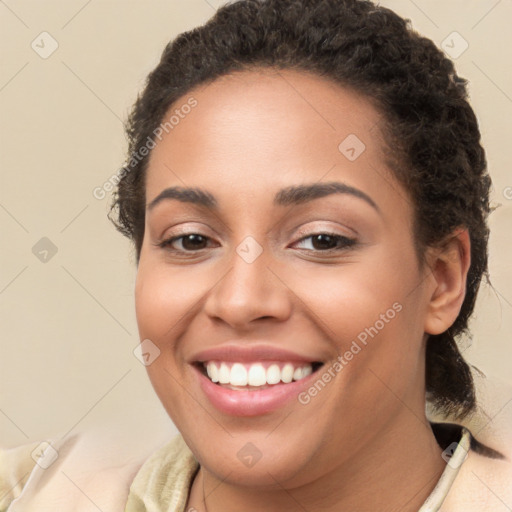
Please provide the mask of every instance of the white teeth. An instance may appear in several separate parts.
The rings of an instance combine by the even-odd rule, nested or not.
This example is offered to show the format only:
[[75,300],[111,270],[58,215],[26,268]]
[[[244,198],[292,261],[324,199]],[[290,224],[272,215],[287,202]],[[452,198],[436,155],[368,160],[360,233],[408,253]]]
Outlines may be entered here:
[[293,380],[299,380],[302,378],[303,374],[302,368],[299,367],[295,369],[293,375]]
[[219,381],[219,371],[217,367],[214,363],[210,362],[207,366],[207,373],[211,380],[215,383]]
[[236,386],[247,386],[247,370],[243,365],[239,363],[235,363],[231,369],[231,376],[230,381],[231,385]]
[[250,366],[248,377],[248,384],[251,386],[261,386],[266,384],[266,372],[261,364],[255,364]]
[[281,382],[285,383],[300,380],[312,373],[312,364],[306,364],[298,366],[291,363],[286,363],[281,366],[277,363],[273,363],[265,369],[264,365],[260,363],[249,364],[218,362],[210,361],[205,365],[207,374],[211,381],[215,383],[224,384],[240,387],[250,386],[253,387],[258,387],[277,384]]
[[277,364],[273,364],[267,369],[266,376],[266,380],[268,384],[276,384],[280,382],[281,378],[281,371],[278,365]]
[[289,364],[286,364],[283,368],[282,370],[281,379],[284,383],[290,383],[293,379],[294,369],[293,365]]
[[[219,370],[219,374],[218,378],[220,384],[226,384],[230,383],[230,377],[231,379],[230,372],[231,374],[230,369],[225,363],[222,363]],[[214,364],[216,363],[211,363]]]

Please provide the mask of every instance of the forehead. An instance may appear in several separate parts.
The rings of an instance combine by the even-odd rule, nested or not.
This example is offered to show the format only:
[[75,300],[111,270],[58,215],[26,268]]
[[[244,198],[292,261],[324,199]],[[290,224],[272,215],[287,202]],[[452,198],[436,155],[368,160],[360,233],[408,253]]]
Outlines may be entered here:
[[[172,128],[165,129],[151,154],[146,183],[146,202],[158,195],[163,188],[171,186],[198,186],[231,196],[246,193],[249,187],[254,195],[293,184],[324,180],[341,180],[359,188],[366,181],[366,187],[377,189],[383,178],[389,182],[392,177],[384,161],[382,149],[384,143],[379,128],[381,117],[368,98],[322,77],[299,71],[266,69],[238,72],[220,78],[207,85],[197,87],[176,101],[162,121],[173,118]],[[192,103],[194,108],[184,107]]]

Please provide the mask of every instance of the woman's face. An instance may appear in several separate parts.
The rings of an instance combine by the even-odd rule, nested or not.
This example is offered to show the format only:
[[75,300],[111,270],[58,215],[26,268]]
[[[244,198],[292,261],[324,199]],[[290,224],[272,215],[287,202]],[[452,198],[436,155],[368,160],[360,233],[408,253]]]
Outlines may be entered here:
[[364,98],[323,79],[294,71],[272,71],[235,73],[192,91],[175,104],[164,121],[174,114],[152,152],[146,180],[146,224],[136,284],[136,311],[141,340],[149,340],[148,374],[161,401],[204,469],[230,481],[249,485],[298,484],[311,481],[341,465],[354,462],[377,440],[392,434],[397,425],[412,425],[424,416],[424,336],[429,288],[417,261],[412,234],[412,208],[408,196],[385,165],[377,112]]

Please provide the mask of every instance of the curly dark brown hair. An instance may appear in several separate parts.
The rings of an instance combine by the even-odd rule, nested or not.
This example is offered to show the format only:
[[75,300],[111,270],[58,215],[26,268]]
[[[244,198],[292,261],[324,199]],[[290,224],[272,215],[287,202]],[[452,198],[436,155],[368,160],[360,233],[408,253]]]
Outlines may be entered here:
[[439,413],[461,419],[476,409],[474,384],[470,368],[461,355],[455,339],[468,332],[468,320],[473,310],[478,289],[483,276],[487,276],[487,254],[490,181],[476,117],[468,101],[467,81],[457,75],[452,62],[428,39],[415,32],[409,22],[390,10],[367,0],[240,0],[225,5],[204,25],[182,34],[167,45],[156,68],[147,77],[145,88],[133,107],[126,126],[129,143],[128,163],[123,167],[109,216],[119,230],[134,242],[138,263],[144,234],[145,212],[145,175],[150,153],[143,155],[140,150],[151,139],[171,107],[193,88],[232,72],[258,68],[293,69],[328,78],[340,85],[363,94],[379,110],[383,121],[382,130],[387,146],[388,164],[399,182],[408,190],[415,212],[415,240],[419,261],[423,262],[426,247],[442,244],[458,227],[468,228],[471,242],[471,261],[463,306],[454,324],[442,334],[429,336],[426,355],[426,387],[428,399]]

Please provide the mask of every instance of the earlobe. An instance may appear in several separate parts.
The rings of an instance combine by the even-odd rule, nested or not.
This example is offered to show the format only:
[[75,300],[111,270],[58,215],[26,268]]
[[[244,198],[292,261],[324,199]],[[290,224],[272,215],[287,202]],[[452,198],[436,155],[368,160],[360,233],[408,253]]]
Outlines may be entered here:
[[454,323],[460,311],[465,296],[467,275],[470,265],[470,241],[468,229],[462,228],[453,232],[442,245],[433,249],[429,257],[429,265],[433,280],[433,289],[430,295],[425,322],[425,332],[434,335],[444,332]]

